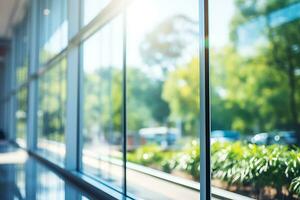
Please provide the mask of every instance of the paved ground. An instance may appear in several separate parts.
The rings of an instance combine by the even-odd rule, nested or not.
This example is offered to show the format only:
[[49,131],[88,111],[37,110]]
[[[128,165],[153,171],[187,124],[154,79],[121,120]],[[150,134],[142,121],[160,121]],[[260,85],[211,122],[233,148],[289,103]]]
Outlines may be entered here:
[[41,164],[36,160],[28,156],[26,152],[1,141],[0,143],[0,199],[3,200],[53,200],[71,200],[94,199],[93,197],[89,197],[82,191],[67,181],[63,179],[53,172],[48,168]]

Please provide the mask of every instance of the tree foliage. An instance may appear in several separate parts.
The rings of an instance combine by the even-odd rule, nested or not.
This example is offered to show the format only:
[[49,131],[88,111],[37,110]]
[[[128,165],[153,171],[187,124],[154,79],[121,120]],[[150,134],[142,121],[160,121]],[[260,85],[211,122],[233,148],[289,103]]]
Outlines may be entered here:
[[[288,128],[300,131],[299,127],[300,119],[298,113],[298,109],[300,105],[299,78],[296,73],[299,68],[300,59],[299,55],[300,51],[299,48],[300,38],[298,32],[298,28],[300,25],[300,20],[289,20],[287,15],[291,7],[299,3],[297,0],[279,1],[261,1],[251,0],[245,2],[240,0],[235,0],[236,11],[232,20],[231,29],[231,39],[235,45],[236,53],[240,50],[241,45],[239,31],[250,23],[255,24],[261,28],[259,37],[264,38],[263,44],[251,44],[252,50],[256,50],[255,55],[250,56],[240,55],[246,64],[243,64],[243,68],[248,67],[253,67],[253,73],[248,75],[255,79],[261,77],[260,81],[255,81],[254,89],[257,85],[262,89],[254,93],[258,96],[257,103],[262,103],[260,109],[262,113],[258,113],[257,118],[261,118],[258,123],[259,130],[264,130]],[[275,14],[280,15],[286,15],[286,20],[280,24]],[[247,95],[250,99],[253,95]],[[259,123],[265,124],[263,127]],[[238,71],[242,70],[240,66]],[[261,71],[262,67],[265,70]],[[259,66],[257,62],[260,62]]]

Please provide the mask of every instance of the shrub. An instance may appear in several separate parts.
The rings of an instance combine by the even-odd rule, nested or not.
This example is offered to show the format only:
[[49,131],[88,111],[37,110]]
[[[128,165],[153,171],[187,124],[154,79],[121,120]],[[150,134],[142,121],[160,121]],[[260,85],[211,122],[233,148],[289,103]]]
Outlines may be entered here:
[[171,173],[178,165],[178,161],[176,159],[172,158],[173,159],[166,159],[162,161],[162,170],[167,173]]
[[139,148],[133,153],[129,153],[128,158],[129,161],[147,166],[154,164],[159,164],[163,159],[163,155],[161,152],[162,150],[158,145],[152,144],[148,145],[141,146],[140,148]]
[[[280,145],[261,146],[239,142],[229,143],[217,143],[211,145],[211,159],[212,177],[226,182],[230,184],[241,186],[251,185],[257,192],[267,186],[270,186],[277,189],[278,195],[281,195],[282,187],[288,188],[291,193],[300,195],[300,148],[289,149],[288,147]],[[195,141],[190,142],[180,151],[163,151],[158,145],[146,145],[139,148],[134,153],[128,153],[128,160],[137,163],[147,166],[152,166],[170,174],[175,169],[186,172],[192,176],[194,180],[199,181],[200,175],[200,152],[199,143]]]
[[178,154],[177,159],[178,157],[178,169],[186,171],[188,174],[192,175],[193,179],[198,181],[200,177],[200,152],[199,143],[194,141],[192,141],[189,145],[187,149],[182,153]]
[[295,178],[293,179],[289,189],[293,192],[299,195],[300,195],[300,177]]
[[[281,195],[282,187],[286,187],[288,188],[294,178],[300,175],[300,157],[299,150],[290,150],[288,147],[280,145],[263,146],[259,146],[251,144],[244,144],[240,142],[234,143],[215,143],[212,147],[212,174],[214,178],[222,180],[230,184],[245,185],[251,184],[257,190],[261,189],[266,186],[271,186],[277,189],[278,195]],[[295,190],[291,191],[295,193]]]

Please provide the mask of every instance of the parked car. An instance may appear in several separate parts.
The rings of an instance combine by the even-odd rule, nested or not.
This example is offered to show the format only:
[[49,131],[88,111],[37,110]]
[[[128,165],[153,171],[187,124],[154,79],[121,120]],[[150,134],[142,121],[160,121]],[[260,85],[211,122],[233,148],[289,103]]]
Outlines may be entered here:
[[139,130],[139,134],[143,142],[141,143],[155,143],[160,145],[165,148],[170,146],[174,144],[180,137],[180,135],[181,135],[179,130],[175,128],[161,127],[154,127],[152,128],[144,128]]
[[292,145],[296,145],[298,142],[296,135],[296,132],[294,131],[280,131],[276,133],[275,132],[273,137],[270,141],[270,144],[275,144]]
[[250,142],[254,144],[261,145],[266,145],[270,143],[270,140],[274,137],[271,134],[266,132],[267,133],[262,133],[256,134],[252,137],[250,138]]
[[291,145],[296,145],[298,142],[295,131],[276,131],[278,132],[266,133],[262,133],[256,134],[250,139],[251,143],[261,145],[270,145],[274,144]]
[[211,132],[211,143],[218,142],[232,142],[236,141],[240,139],[240,133],[236,131],[230,130],[215,130]]

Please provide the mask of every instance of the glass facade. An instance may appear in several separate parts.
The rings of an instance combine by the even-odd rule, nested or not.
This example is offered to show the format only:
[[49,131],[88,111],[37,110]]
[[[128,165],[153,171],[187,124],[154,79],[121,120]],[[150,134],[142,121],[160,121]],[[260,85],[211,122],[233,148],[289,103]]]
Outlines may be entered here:
[[14,34],[13,42],[14,60],[13,62],[15,66],[15,73],[13,76],[13,80],[15,80],[14,86],[21,88],[12,96],[12,102],[14,105],[15,127],[16,141],[21,147],[26,147],[27,123],[27,117],[28,111],[27,113],[28,105],[27,97],[28,89],[26,85],[25,85],[28,78],[29,64],[29,24],[30,14],[28,13],[24,18],[20,24],[16,26]]
[[14,42],[15,42],[14,48],[15,50],[15,62],[14,60],[16,67],[16,85],[20,85],[24,83],[27,79],[28,75],[29,63],[29,16],[26,16],[21,24],[16,27]]
[[22,146],[26,146],[27,121],[28,107],[27,109],[28,97],[28,93],[27,95],[28,89],[26,88],[21,88],[16,95],[16,110],[15,114],[16,120],[16,141]]
[[[232,191],[251,197],[261,199],[280,199],[295,198],[294,194],[299,174],[299,121],[300,92],[299,59],[299,36],[297,32],[300,24],[299,15],[300,1],[229,1],[223,2],[211,0],[210,5],[210,42],[211,92],[212,128],[211,139],[212,177],[214,186],[222,188],[228,188]],[[221,9],[223,14],[219,15]]]
[[53,66],[41,76],[38,80],[38,100],[37,123],[37,147],[39,151],[42,155],[47,157],[61,164],[64,164],[65,148],[65,122],[66,114],[65,110],[66,104],[66,60],[64,59]]
[[39,1],[38,14],[38,22],[39,28],[38,32],[39,42],[39,62],[42,66],[44,64],[56,55],[62,50],[67,47],[68,39],[67,32],[68,34],[67,10],[67,0],[45,0]]
[[[300,37],[298,33],[300,24],[300,0],[281,1],[229,0],[224,1],[210,0],[134,0],[130,1],[112,0],[31,0],[29,4],[30,9],[14,30],[9,70],[5,73],[12,78],[4,101],[6,117],[13,120],[8,124],[12,140],[75,176],[81,181],[89,184],[117,198],[142,199],[242,199],[248,197],[258,199],[298,199],[300,195],[300,66]],[[39,181],[45,181],[42,176]]]
[[122,144],[123,138],[122,129],[123,125],[122,118],[122,112],[123,108],[122,101],[122,75],[123,61],[122,57],[123,53],[122,32],[122,19],[120,16],[105,25],[102,29],[97,32],[92,36],[82,43],[82,73],[83,71],[82,86],[81,109],[80,116],[82,139],[82,172],[94,175],[122,189],[123,171]]
[[82,17],[81,22],[83,26],[86,25],[96,17],[112,0],[81,0],[81,7]]
[[[197,184],[199,180],[199,115],[200,105],[199,54],[198,5],[198,0],[174,1],[170,7],[169,1],[159,0],[134,1],[127,9],[127,44],[126,48],[127,54],[126,77],[127,151],[127,184],[128,192],[134,197],[148,199],[150,195],[155,199],[199,199],[199,194],[185,188],[178,188],[178,192],[170,193],[169,191],[176,188],[175,184],[167,184],[164,179],[151,178],[152,171],[142,173],[136,169],[140,166],[153,169],[159,174],[164,174],[189,180],[193,183]],[[151,185],[161,185],[161,187],[151,187]],[[145,183],[141,183],[140,179],[145,179]]]

